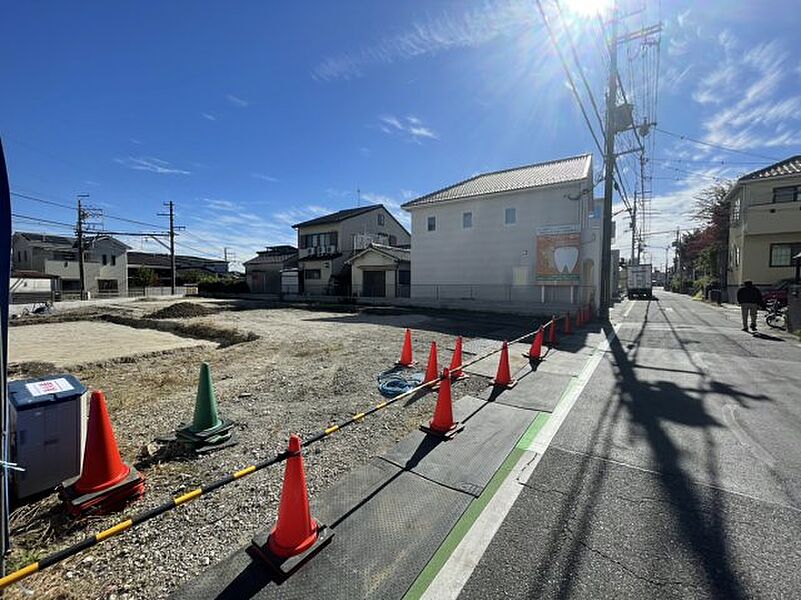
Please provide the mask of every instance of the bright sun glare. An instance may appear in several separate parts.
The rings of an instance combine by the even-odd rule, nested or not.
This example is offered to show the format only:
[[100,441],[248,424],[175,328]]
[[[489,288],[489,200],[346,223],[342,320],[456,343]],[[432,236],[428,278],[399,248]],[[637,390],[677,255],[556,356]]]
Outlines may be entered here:
[[570,11],[580,16],[589,17],[604,13],[609,6],[611,0],[565,0],[565,4]]

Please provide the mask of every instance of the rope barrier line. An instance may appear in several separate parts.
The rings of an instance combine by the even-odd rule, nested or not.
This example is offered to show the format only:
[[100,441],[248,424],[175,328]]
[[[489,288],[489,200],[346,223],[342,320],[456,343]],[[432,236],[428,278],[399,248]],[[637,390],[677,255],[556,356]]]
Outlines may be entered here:
[[[289,453],[284,451],[271,458],[264,460],[218,479],[212,482],[173,498],[151,509],[138,513],[131,517],[96,534],[87,537],[73,545],[53,553],[39,560],[0,578],[0,591],[31,575],[79,553],[95,545],[215,490],[251,474],[284,461],[289,457]],[[423,383],[393,398],[384,401],[337,424],[332,425],[302,443],[301,447],[306,448],[355,423],[363,421],[366,417],[401,400],[408,398],[427,388],[437,384],[441,378]],[[502,347],[478,356],[459,365],[458,369],[463,369],[502,351]],[[538,328],[508,342],[517,343],[537,333]],[[555,317],[540,327],[546,328],[559,319]]]

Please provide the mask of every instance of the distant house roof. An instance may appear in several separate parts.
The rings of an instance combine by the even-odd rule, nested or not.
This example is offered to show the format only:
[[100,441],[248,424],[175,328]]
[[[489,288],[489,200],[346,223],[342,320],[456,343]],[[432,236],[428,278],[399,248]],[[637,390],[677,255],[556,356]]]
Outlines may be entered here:
[[40,272],[28,270],[16,270],[11,273],[11,278],[38,279],[58,279],[60,276],[48,274]]
[[75,238],[73,237],[53,235],[41,233],[17,232],[17,233],[28,241],[43,246],[72,247],[75,243]]
[[257,256],[244,262],[243,265],[272,264],[287,264],[295,259],[296,262],[298,251],[294,246],[285,245],[267,247],[265,250],[257,252]]
[[792,175],[801,175],[801,155],[796,155],[761,169],[752,172],[741,177],[738,181],[744,181],[759,180]]
[[[133,266],[138,265],[156,267],[165,267],[169,268],[171,263],[169,254],[158,253],[140,252],[127,252],[128,265]],[[176,267],[184,269],[189,268],[198,268],[202,270],[203,266],[229,264],[221,259],[211,259],[186,255],[176,255]]]
[[380,204],[376,204],[355,208],[345,209],[326,215],[293,225],[294,228],[333,223],[337,223],[353,217],[384,207]]
[[375,251],[399,262],[410,262],[410,248],[384,245],[376,243],[371,243],[369,246],[345,262],[350,263],[359,257],[369,252]]
[[455,200],[494,193],[514,191],[550,185],[579,181],[587,177],[590,171],[592,155],[584,154],[577,156],[482,174],[478,175],[405,203],[401,207],[407,210],[435,203]]
[[[41,233],[18,232],[18,234],[36,246],[44,248],[72,248],[77,246],[76,237],[54,235]],[[93,235],[87,232],[84,242],[85,245],[91,243],[92,240],[108,240],[126,249],[131,247],[113,237],[108,235]]]

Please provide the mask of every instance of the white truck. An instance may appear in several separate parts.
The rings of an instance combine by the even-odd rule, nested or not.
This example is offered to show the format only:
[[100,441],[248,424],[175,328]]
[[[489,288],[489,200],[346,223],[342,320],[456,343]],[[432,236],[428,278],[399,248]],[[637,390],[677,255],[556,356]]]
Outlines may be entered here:
[[627,294],[629,298],[639,298],[652,299],[652,264],[641,264],[639,265],[631,265],[628,267],[627,280]]

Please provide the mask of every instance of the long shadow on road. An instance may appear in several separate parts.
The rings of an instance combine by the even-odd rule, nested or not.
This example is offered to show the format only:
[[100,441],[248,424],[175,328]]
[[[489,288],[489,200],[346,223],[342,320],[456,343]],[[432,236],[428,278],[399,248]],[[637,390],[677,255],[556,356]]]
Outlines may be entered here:
[[[620,419],[628,419],[630,428],[644,435],[655,463],[654,467],[682,543],[703,570],[708,592],[711,596],[737,600],[746,597],[745,583],[734,567],[722,508],[724,492],[720,491],[717,458],[713,430],[724,426],[705,407],[704,398],[707,393],[724,393],[747,409],[748,401],[768,399],[743,393],[732,386],[711,382],[703,371],[690,359],[703,383],[700,389],[684,388],[669,380],[640,381],[635,370],[637,350],[647,322],[648,306],[642,328],[626,350],[614,334],[610,325],[605,326],[615,367],[616,391],[601,410],[584,455],[572,480],[558,520],[569,534],[567,548],[562,538],[563,530],[554,531],[538,568],[540,576],[530,593],[534,597],[544,595],[547,582],[558,582],[558,597],[570,598],[579,579],[576,575],[592,532],[593,521],[602,498],[606,477],[606,468],[590,469],[595,457],[608,457],[614,442],[614,430]],[[700,464],[711,487],[701,498],[690,475],[682,464],[683,451],[669,433],[667,423],[676,423],[685,427],[701,429],[704,454]],[[649,579],[656,583],[668,582],[651,573]],[[683,343],[680,348],[689,355]]]

